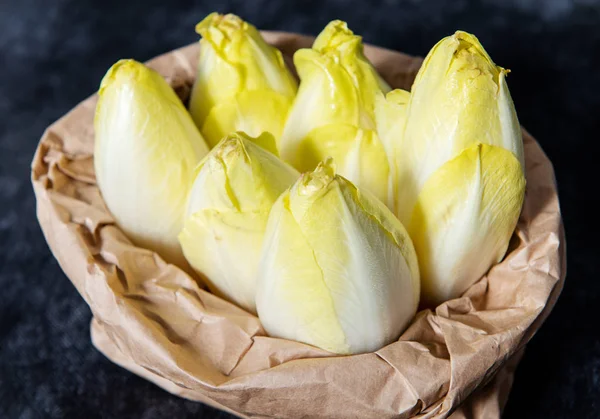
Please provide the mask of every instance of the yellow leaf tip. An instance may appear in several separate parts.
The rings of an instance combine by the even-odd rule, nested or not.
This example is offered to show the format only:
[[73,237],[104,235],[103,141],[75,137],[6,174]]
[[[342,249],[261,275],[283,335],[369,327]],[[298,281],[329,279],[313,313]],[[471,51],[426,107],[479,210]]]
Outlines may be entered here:
[[118,80],[125,80],[123,79],[135,80],[139,79],[142,75],[150,70],[147,66],[133,59],[121,59],[111,66],[103,78],[100,85],[99,92],[100,95],[110,85],[114,83]]
[[312,48],[321,53],[332,52],[349,52],[361,50],[362,46],[362,37],[350,30],[346,22],[339,20],[334,20],[328,24],[317,38]]
[[234,157],[243,156],[248,160],[249,158],[244,141],[250,139],[244,132],[235,132],[229,134],[221,140],[213,150],[211,154],[219,160],[226,161]]
[[479,43],[478,39],[475,35],[465,31],[461,30],[456,30],[453,36],[456,39],[465,41],[473,43]]
[[495,67],[498,71],[502,71],[503,69],[495,64],[483,46],[478,38],[473,34],[464,31],[458,30],[450,38],[454,44],[458,44],[455,48],[455,54],[458,54],[464,51],[465,53],[470,54],[477,54],[483,56],[488,63],[493,67]]
[[302,174],[300,182],[299,195],[310,195],[318,191],[325,189],[337,177],[335,164],[332,158],[328,157],[327,159],[319,163],[313,171]]
[[231,37],[234,32],[246,30],[250,25],[238,16],[234,14],[221,14],[214,12],[207,16],[195,26],[195,32],[205,38],[209,37],[211,30],[215,30],[219,33],[229,38]]

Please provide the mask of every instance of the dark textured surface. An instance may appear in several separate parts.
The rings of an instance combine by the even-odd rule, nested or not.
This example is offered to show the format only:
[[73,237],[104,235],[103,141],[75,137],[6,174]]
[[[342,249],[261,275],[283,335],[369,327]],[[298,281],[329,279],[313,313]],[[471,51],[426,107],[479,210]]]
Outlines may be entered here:
[[591,0],[495,0],[463,1],[390,0],[366,2],[336,1],[269,1],[171,2],[170,6],[156,1],[145,2],[61,0],[0,0],[0,418],[120,418],[231,417],[200,404],[179,399],[110,363],[91,345],[89,335],[90,311],[51,256],[35,218],[35,202],[29,179],[29,163],[44,128],[94,91],[107,68],[119,58],[132,57],[143,60],[197,40],[192,26],[211,10],[236,12],[262,28],[315,34],[332,18],[342,18],[368,42],[414,54],[424,54],[440,38],[459,28],[476,33],[497,63],[512,69],[509,82],[521,122],[533,133],[555,164],[568,240],[568,276],[564,292],[546,324],[533,339],[519,368],[505,417],[544,418],[599,418],[600,412],[600,295],[597,214],[597,153],[594,147],[600,128],[600,2]]

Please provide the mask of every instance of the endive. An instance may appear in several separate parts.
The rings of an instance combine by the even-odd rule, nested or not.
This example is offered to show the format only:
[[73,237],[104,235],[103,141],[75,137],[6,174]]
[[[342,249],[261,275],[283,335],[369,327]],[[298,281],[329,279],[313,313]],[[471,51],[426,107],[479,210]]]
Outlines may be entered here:
[[193,169],[209,150],[184,106],[173,90],[157,72],[134,60],[121,60],[112,66],[101,82],[94,123],[95,131],[94,163],[97,182],[105,202],[116,222],[135,243],[156,251],[166,260],[183,266],[185,262],[177,238],[182,226],[187,196],[193,180]]
[[297,83],[285,64],[281,53],[278,49],[267,44],[255,27],[232,14],[223,15],[213,12],[196,26],[197,33],[201,35],[199,60],[196,80],[191,94],[190,111],[194,119],[210,146],[215,146],[228,132],[243,131],[252,136],[259,136],[263,131],[270,132],[276,139],[280,137],[288,111],[297,90]]
[[494,264],[503,258],[520,214],[525,190],[522,135],[505,79],[506,71],[495,65],[475,36],[462,32],[457,32],[437,43],[427,56],[416,78],[405,111],[405,127],[399,136],[400,146],[396,156],[398,174],[396,206],[400,220],[406,225],[415,244],[419,260],[424,301],[434,304],[459,296]]
[[433,47],[425,59],[412,87],[406,110],[406,124],[400,140],[402,144],[398,154],[399,186],[397,200],[399,218],[405,225],[409,222],[418,194],[431,175],[446,162],[455,157],[466,148],[478,142],[502,147],[512,152],[523,165],[523,148],[520,128],[505,78],[507,71],[495,65],[476,37],[467,33],[459,31],[443,39]]
[[280,196],[271,211],[266,230],[262,257],[258,275],[257,308],[262,324],[271,336],[291,339],[310,344],[335,353],[349,354],[373,351],[397,339],[414,315],[419,302],[419,281],[418,264],[412,242],[402,225],[383,203],[367,192],[360,191],[349,181],[335,173],[332,161],[328,159],[311,172],[305,174],[287,191]]
[[361,37],[354,35],[343,21],[333,21],[327,25],[314,42],[312,49],[299,49],[294,56],[294,63],[301,80],[299,90],[289,115],[279,146],[282,158],[301,171],[313,170],[319,162],[330,156],[336,161],[339,173],[353,182],[359,187],[370,191],[384,202],[388,203],[388,185],[389,167],[385,150],[376,133],[374,110],[376,96],[390,90],[364,55]]
[[212,291],[255,314],[256,271],[259,261],[262,242],[269,212],[273,204],[282,192],[294,183],[299,176],[298,172],[269,151],[274,151],[273,137],[267,132],[255,140],[242,133],[232,133],[220,142],[200,164],[189,198],[186,220],[179,239],[185,255],[192,267],[206,278]]

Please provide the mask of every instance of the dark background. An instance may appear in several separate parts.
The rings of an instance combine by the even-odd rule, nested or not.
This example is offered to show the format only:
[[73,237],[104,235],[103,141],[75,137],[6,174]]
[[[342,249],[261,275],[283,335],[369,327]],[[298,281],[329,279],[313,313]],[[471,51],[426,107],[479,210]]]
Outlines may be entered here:
[[600,280],[596,275],[599,261],[597,200],[598,188],[598,140],[600,108],[600,1],[589,0],[365,1],[250,1],[156,2],[57,0],[0,0],[0,418],[138,418],[231,417],[208,407],[177,398],[109,362],[91,345],[89,333],[90,310],[60,269],[48,249],[35,217],[35,202],[29,179],[29,164],[44,128],[96,90],[103,73],[119,58],[130,57],[143,60],[195,41],[194,25],[212,10],[236,12],[260,28],[316,34],[333,18],[343,19],[368,42],[422,56],[441,38],[460,28],[475,33],[497,63],[513,70],[508,80],[521,123],[536,137],[555,165],[568,241],[568,274],[565,289],[548,321],[531,342],[519,369],[505,416],[509,418],[600,418]]

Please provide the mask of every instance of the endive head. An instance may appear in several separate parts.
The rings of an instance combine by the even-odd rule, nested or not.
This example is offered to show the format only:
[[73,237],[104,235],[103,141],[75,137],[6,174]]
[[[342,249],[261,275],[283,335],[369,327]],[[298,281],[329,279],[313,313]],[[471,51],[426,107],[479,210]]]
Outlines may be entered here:
[[353,34],[348,28],[345,22],[332,21],[315,40],[312,49],[300,49],[294,55],[294,63],[301,80],[299,91],[289,115],[282,141],[282,147],[292,147],[314,129],[327,124],[346,124],[364,129],[373,129],[375,125],[373,111],[376,94],[381,91],[388,92],[390,87],[381,79],[372,65],[364,55],[361,37]]
[[197,33],[201,35],[199,60],[197,78],[192,92],[190,111],[199,128],[203,126],[212,107],[245,91],[257,91],[272,92],[290,100],[294,97],[297,89],[297,83],[287,67],[279,50],[267,44],[255,27],[232,14],[223,15],[213,12],[196,26]]
[[269,212],[273,204],[282,192],[294,183],[299,176],[297,171],[282,161],[274,154],[274,141],[270,134],[264,134],[258,138],[252,138],[242,133],[232,133],[218,144],[198,167],[195,181],[190,194],[186,220],[179,239],[185,255],[191,266],[205,277],[212,291],[255,314],[256,269],[258,265],[264,232]]
[[313,172],[306,173],[287,191],[283,193],[272,208],[267,226],[258,277],[257,308],[262,324],[271,336],[301,341],[335,353],[346,354],[374,351],[398,338],[415,313],[419,297],[419,278],[417,260],[412,243],[403,227],[388,209],[372,195],[360,191],[346,179],[336,174],[332,160],[321,163]]
[[498,146],[511,151],[523,166],[523,148],[520,127],[505,79],[507,71],[496,65],[475,36],[459,30],[453,35],[443,39],[433,47],[425,59],[412,87],[410,100],[407,106],[407,118],[399,167],[407,177],[402,181],[403,189],[399,191],[399,202],[405,208],[399,216],[405,222],[410,215],[418,193],[431,174],[447,161],[455,157],[466,148],[478,143]]
[[208,150],[205,143],[184,106],[172,89],[160,75],[144,65],[133,60],[121,60],[111,67],[101,83],[95,117],[95,140],[94,161],[97,182],[106,204],[117,223],[135,243],[159,252],[168,261],[185,265],[177,239],[183,220],[186,199],[193,180],[194,168]]
[[294,56],[294,62],[301,80],[300,88],[290,111],[279,146],[282,158],[301,171],[313,170],[320,161],[330,156],[337,162],[339,173],[364,189],[368,189],[381,199],[387,201],[388,162],[385,150],[375,132],[375,120],[374,109],[376,95],[390,90],[364,55],[361,37],[352,33],[344,22],[332,21],[316,39],[311,49],[299,49]]

